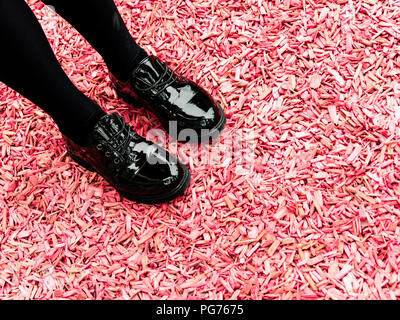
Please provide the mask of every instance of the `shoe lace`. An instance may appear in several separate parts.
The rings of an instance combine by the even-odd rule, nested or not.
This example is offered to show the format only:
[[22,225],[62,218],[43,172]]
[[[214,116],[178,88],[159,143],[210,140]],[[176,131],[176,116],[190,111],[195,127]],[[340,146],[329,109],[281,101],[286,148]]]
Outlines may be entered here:
[[164,69],[163,72],[162,76],[153,84],[148,87],[144,88],[140,88],[140,90],[145,91],[152,91],[153,89],[157,89],[154,95],[157,95],[167,87],[177,80],[178,80],[178,78],[174,71],[168,67],[167,63],[164,62],[160,60],[158,60],[158,61]]
[[[139,136],[135,133],[129,125],[127,125],[123,118],[116,116],[115,119],[119,124],[120,128],[116,133],[112,135],[107,143],[107,150],[105,150],[105,156],[110,158],[113,154],[117,156],[113,159],[115,164],[119,164],[124,161],[124,155],[126,151],[128,146],[132,139],[132,136],[138,140]],[[99,144],[96,148],[103,151],[103,145]],[[117,140],[123,133],[123,138],[119,143]],[[133,155],[136,157],[136,154]]]

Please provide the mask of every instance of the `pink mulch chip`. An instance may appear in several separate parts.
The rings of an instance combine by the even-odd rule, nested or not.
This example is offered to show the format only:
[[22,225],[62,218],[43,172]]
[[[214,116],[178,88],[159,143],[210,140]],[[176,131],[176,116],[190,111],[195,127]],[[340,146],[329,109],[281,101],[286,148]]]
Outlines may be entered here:
[[[398,222],[400,214],[400,106],[400,0],[326,0],[253,0],[157,1],[135,0],[116,2],[131,32],[148,53],[155,54],[181,73],[207,88],[221,103],[227,114],[227,128],[217,143],[198,149],[170,143],[165,145],[192,169],[192,183],[185,196],[167,204],[153,206],[138,204],[121,198],[115,190],[99,176],[80,167],[66,155],[60,133],[51,118],[33,104],[1,83],[0,92],[0,299],[399,299],[400,230]],[[28,2],[38,17],[62,66],[78,88],[109,112],[118,111],[142,135],[161,127],[157,119],[143,109],[133,109],[115,97],[103,60],[75,30],[41,3],[33,0]],[[232,153],[232,139],[240,143]]]

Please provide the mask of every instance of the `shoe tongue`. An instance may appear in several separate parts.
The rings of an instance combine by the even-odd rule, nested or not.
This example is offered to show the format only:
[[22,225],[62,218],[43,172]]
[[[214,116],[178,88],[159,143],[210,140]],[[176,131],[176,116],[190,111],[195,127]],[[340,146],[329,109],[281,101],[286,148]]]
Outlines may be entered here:
[[112,137],[122,129],[123,123],[118,115],[114,113],[110,114],[108,114],[102,117],[96,125],[95,127],[97,134],[101,136],[104,139],[109,139]]
[[134,73],[133,78],[137,81],[146,85],[146,86],[150,86],[157,82],[164,73],[165,72],[164,68],[156,58],[152,56],[151,56],[144,59]]

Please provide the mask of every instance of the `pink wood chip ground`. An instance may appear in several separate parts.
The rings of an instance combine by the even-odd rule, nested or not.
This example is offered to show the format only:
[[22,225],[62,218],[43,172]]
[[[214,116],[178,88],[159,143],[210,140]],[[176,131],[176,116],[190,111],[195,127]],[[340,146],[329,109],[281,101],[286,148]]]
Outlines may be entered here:
[[[185,196],[168,204],[153,206],[137,204],[121,198],[115,190],[99,176],[80,167],[67,156],[60,134],[51,118],[34,105],[1,83],[0,92],[0,299],[397,299],[400,295],[400,227],[400,157],[400,0],[356,0],[325,1],[299,0],[232,0],[156,1],[134,0],[116,2],[133,35],[148,53],[156,54],[179,72],[203,85],[220,101],[227,114],[227,127],[219,141],[212,146],[202,147],[201,153],[215,155],[206,161],[195,148],[169,143],[164,145],[191,167],[193,180]],[[109,112],[118,111],[142,136],[161,125],[157,119],[143,109],[134,109],[117,99],[102,59],[73,28],[38,1],[28,1],[38,17],[64,69],[78,87]],[[233,157],[229,140],[234,136],[241,137]]]

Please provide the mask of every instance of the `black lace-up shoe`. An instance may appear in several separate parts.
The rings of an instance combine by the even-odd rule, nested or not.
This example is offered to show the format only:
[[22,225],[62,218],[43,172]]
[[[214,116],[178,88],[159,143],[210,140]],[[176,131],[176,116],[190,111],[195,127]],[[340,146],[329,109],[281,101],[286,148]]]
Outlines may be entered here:
[[221,107],[206,91],[196,84],[173,71],[166,64],[154,56],[149,56],[142,60],[139,64],[132,72],[129,81],[125,82],[118,81],[111,73],[110,76],[114,87],[121,98],[133,105],[145,107],[157,115],[164,127],[174,139],[184,142],[206,142],[211,138],[215,138],[223,129],[226,123],[226,117]]
[[131,200],[144,203],[160,203],[168,201],[183,195],[190,182],[190,171],[174,157],[157,145],[146,140],[133,131],[130,126],[125,123],[124,119],[115,113],[111,113],[102,117],[94,127],[88,138],[88,146],[80,147],[68,138],[63,136],[68,153],[75,161],[89,170],[97,172],[103,177],[123,196]]

